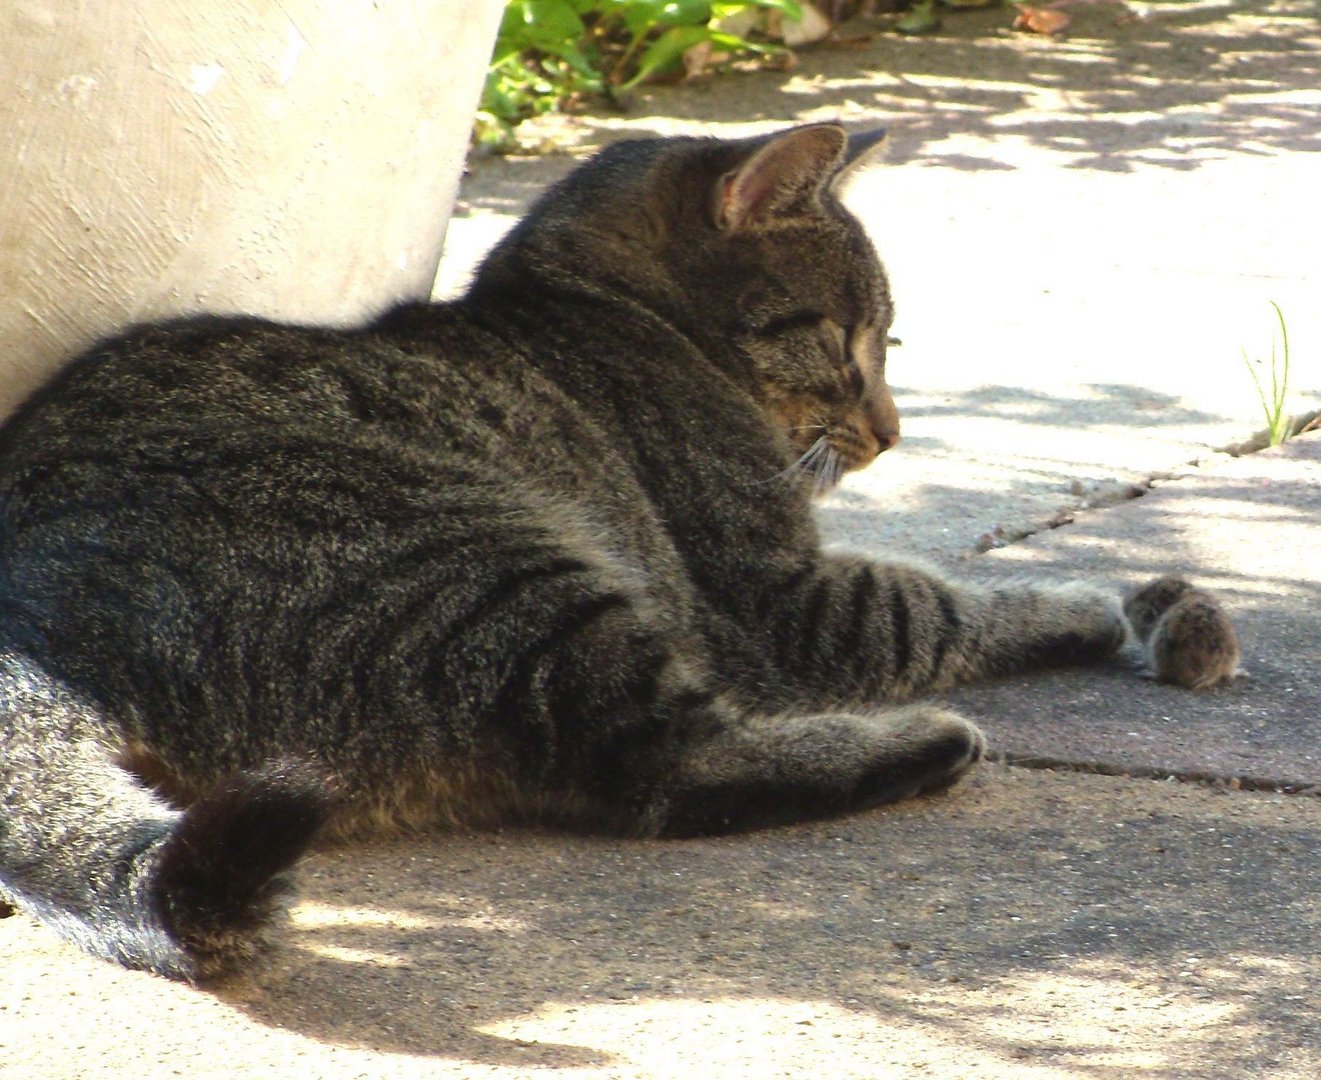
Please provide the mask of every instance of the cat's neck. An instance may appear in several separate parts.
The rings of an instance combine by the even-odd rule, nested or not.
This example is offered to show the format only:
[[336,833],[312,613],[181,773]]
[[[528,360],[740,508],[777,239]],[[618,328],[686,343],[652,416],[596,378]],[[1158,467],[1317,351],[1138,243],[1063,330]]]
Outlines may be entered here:
[[461,302],[473,317],[516,344],[556,341],[578,346],[570,351],[580,353],[589,340],[596,344],[593,363],[599,365],[604,359],[631,367],[671,369],[679,364],[695,377],[717,378],[760,402],[761,388],[745,359],[735,353],[678,288],[658,276],[650,279],[615,272],[608,264],[572,269],[559,265],[546,267],[499,259],[498,252],[481,270]]

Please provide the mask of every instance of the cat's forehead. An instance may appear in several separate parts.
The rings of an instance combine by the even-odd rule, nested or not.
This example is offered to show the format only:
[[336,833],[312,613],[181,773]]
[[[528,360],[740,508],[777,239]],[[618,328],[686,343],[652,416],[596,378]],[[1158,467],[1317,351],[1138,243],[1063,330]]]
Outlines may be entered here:
[[861,223],[842,207],[824,207],[820,219],[762,237],[753,261],[757,271],[749,275],[745,296],[749,304],[769,314],[812,309],[842,325],[887,320],[889,301],[888,283],[874,247]]

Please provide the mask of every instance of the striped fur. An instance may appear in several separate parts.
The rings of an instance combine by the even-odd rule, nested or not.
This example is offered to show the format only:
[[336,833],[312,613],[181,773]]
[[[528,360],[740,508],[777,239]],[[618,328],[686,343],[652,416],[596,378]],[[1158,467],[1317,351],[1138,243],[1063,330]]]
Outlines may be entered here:
[[352,834],[388,826],[528,820],[641,835],[693,835],[855,810],[949,784],[983,753],[978,731],[936,706],[878,707],[977,676],[1106,656],[1124,640],[1117,599],[1087,587],[974,589],[913,566],[887,566],[822,554],[808,505],[812,494],[895,443],[899,425],[884,377],[889,288],[867,238],[831,191],[854,155],[838,127],[819,124],[752,141],[646,140],[613,146],[552,190],[487,260],[466,297],[452,304],[405,307],[358,331],[287,327],[247,318],[206,318],[133,330],[78,359],[0,433],[0,892],[94,953],[181,978],[205,978],[247,962],[287,870],[322,826]]

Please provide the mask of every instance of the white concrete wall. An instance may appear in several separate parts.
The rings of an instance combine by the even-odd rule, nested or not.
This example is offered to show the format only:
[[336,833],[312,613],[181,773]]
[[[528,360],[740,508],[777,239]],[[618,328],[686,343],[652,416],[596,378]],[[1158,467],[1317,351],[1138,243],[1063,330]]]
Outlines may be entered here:
[[0,417],[6,415],[63,361],[123,325],[185,311],[249,312],[289,320],[349,325],[402,298],[427,296],[434,277],[503,0],[0,0]]

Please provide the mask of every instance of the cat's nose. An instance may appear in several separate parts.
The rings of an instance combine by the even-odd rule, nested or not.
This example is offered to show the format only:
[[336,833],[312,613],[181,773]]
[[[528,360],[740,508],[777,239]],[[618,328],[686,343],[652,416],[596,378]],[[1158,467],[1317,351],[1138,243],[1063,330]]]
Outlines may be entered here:
[[886,386],[882,385],[872,389],[871,395],[864,405],[862,420],[877,444],[877,455],[898,445],[900,438],[900,416]]

